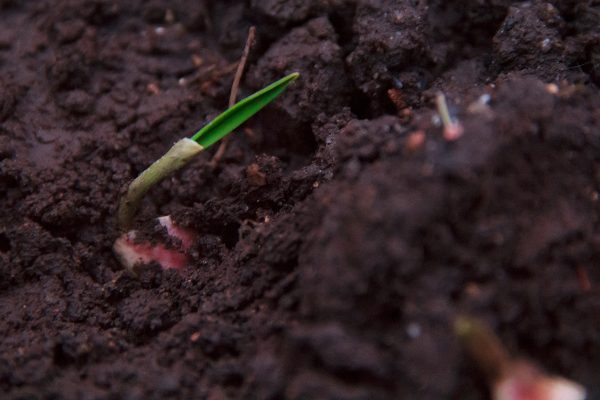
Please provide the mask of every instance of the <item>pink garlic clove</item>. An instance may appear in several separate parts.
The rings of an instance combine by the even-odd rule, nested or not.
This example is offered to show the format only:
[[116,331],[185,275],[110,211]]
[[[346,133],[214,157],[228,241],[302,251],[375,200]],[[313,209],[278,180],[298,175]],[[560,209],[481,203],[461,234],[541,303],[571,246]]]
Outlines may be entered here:
[[586,396],[586,391],[581,385],[563,378],[547,375],[532,363],[521,359],[512,358],[499,339],[485,324],[476,319],[468,317],[458,317],[455,322],[455,331],[462,343],[466,351],[486,376],[493,392],[493,400],[584,400]]
[[511,369],[506,376],[498,381],[494,388],[494,400],[584,400],[586,397],[586,392],[584,388],[576,383],[560,377],[549,376],[545,375],[528,362],[512,362]]
[[172,237],[179,239],[181,242],[181,246],[184,250],[188,250],[193,244],[197,237],[197,233],[189,229],[179,227],[174,224],[170,215],[158,217],[159,224],[167,229],[167,234]]
[[128,270],[133,271],[135,266],[139,264],[145,264],[155,261],[164,269],[181,269],[188,265],[188,258],[185,252],[192,246],[196,238],[196,233],[188,229],[177,227],[173,222],[170,216],[164,216],[157,219],[160,225],[166,228],[168,235],[179,240],[181,243],[180,249],[167,248],[164,244],[160,243],[154,245],[149,242],[143,242],[135,243],[137,232],[132,230],[120,236],[115,242],[113,246],[114,251],[122,265]]

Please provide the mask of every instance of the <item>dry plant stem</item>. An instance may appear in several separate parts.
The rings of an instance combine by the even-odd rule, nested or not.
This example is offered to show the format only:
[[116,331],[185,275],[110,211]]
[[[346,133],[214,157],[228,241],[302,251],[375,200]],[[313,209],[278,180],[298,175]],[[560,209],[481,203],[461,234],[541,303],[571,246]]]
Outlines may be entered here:
[[[250,48],[254,45],[256,29],[255,26],[251,26],[249,30],[244,49],[236,70],[230,93],[229,102],[228,106],[231,107],[236,103],[237,96],[241,80],[249,54]],[[216,166],[224,155],[230,138],[228,136],[223,139],[218,149],[210,162],[213,167]]]
[[158,225],[166,229],[168,236],[179,241],[179,245],[174,247],[168,246],[161,242],[155,243],[141,241],[136,243],[137,232],[134,230],[124,233],[116,240],[113,246],[113,250],[121,263],[125,268],[136,275],[136,266],[139,264],[146,264],[155,261],[164,269],[181,269],[188,265],[188,257],[186,253],[192,246],[197,237],[194,231],[175,225],[170,216],[162,216],[157,219]]
[[229,103],[229,107],[231,107],[236,103],[239,87],[241,80],[249,54],[250,48],[254,45],[256,30],[255,26],[251,26],[249,31],[243,52],[238,65],[230,93]]
[[467,352],[480,367],[491,383],[498,379],[506,373],[510,367],[511,360],[507,351],[505,350],[498,337],[486,326],[473,319],[465,317],[459,317],[455,323],[455,331]]
[[175,143],[168,152],[152,164],[129,185],[127,193],[122,199],[119,206],[118,215],[118,223],[120,228],[125,231],[130,229],[134,218],[142,199],[151,187],[172,173],[185,165],[195,156],[204,149],[203,147],[191,139],[185,138]]

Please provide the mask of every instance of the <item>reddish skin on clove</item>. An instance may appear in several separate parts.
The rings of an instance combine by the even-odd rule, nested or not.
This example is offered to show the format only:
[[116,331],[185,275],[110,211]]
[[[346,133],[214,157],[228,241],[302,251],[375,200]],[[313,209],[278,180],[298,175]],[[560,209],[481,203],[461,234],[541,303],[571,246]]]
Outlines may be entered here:
[[176,226],[173,222],[170,216],[164,216],[157,219],[160,225],[166,228],[168,236],[179,240],[180,244],[179,249],[175,248],[168,248],[164,243],[152,244],[149,242],[144,242],[136,243],[137,231],[130,231],[122,235],[115,241],[114,250],[123,265],[129,270],[133,270],[136,265],[141,264],[147,264],[151,262],[156,262],[164,269],[173,269],[180,270],[187,266],[188,262],[188,257],[186,253],[192,246],[196,238],[196,233],[190,230]]
[[168,215],[157,218],[160,225],[166,228],[168,235],[179,240],[181,242],[181,246],[183,250],[188,250],[193,244],[197,237],[197,233],[192,230],[180,227],[174,224],[171,217]]
[[586,392],[584,388],[576,383],[560,377],[547,375],[533,364],[525,360],[515,359],[510,356],[498,338],[487,326],[475,319],[466,317],[460,317],[455,322],[455,330],[466,351],[477,364],[488,380],[491,387],[493,400],[585,400]]
[[506,372],[506,376],[496,383],[494,390],[494,400],[579,400],[585,398],[585,391],[578,385],[563,378],[550,376],[545,375],[537,368],[527,361],[522,360],[512,361],[510,370]]

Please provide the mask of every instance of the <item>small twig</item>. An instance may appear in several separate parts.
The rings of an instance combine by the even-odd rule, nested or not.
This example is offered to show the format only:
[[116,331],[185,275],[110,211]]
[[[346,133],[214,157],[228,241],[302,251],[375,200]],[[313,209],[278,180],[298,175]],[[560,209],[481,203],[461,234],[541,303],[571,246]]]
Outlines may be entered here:
[[179,79],[179,85],[183,86],[190,85],[197,82],[202,81],[204,85],[206,83],[210,83],[219,79],[223,76],[228,74],[235,70],[237,63],[232,63],[224,66],[219,66],[216,64],[212,64],[208,66],[203,68],[205,69],[199,70],[192,75],[187,77],[183,77]]
[[[242,77],[249,54],[250,49],[253,45],[255,40],[255,34],[256,30],[255,26],[251,26],[249,30],[244,49],[237,68],[231,88],[228,107],[232,107],[236,102],[237,96]],[[229,141],[229,137],[226,137],[221,143],[217,151],[213,157],[210,163],[213,168],[217,165],[224,155]]]
[[256,28],[252,25],[249,30],[243,53],[240,59],[238,67],[232,84],[228,106],[230,107],[234,105],[236,102],[239,87],[243,73],[249,54],[250,48],[253,46],[255,39]]

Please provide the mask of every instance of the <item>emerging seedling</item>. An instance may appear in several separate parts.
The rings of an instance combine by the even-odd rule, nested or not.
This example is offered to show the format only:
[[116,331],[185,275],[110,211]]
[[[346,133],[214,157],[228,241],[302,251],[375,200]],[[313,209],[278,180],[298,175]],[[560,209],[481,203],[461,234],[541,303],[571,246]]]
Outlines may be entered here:
[[464,131],[463,125],[451,118],[448,108],[445,95],[439,91],[436,96],[436,103],[439,115],[441,119],[444,128],[443,133],[444,138],[449,141],[454,141],[461,137]]
[[466,351],[476,363],[488,379],[491,387],[493,400],[585,400],[586,392],[584,388],[578,384],[560,377],[547,375],[534,365],[526,360],[512,358],[502,344],[497,336],[486,326],[477,320],[470,318],[460,317],[455,323],[455,331]]
[[[197,234],[192,230],[176,226],[169,215],[157,218],[157,225],[166,230],[166,235],[174,241],[175,246],[168,246],[160,241],[153,243],[139,239],[138,231],[128,230],[132,222],[140,202],[146,192],[155,184],[176,170],[182,167],[201,151],[216,143],[273,100],[286,89],[289,84],[297,78],[299,74],[293,73],[234,105],[199,131],[192,138],[179,140],[166,154],[153,164],[131,183],[125,196],[120,203],[118,221],[121,229],[126,230],[115,242],[113,248],[120,262],[125,268],[134,273],[136,265],[156,262],[164,269],[181,269],[188,264],[188,252],[193,244]],[[238,68],[232,89],[230,104],[234,103],[235,95],[245,60],[243,58]]]
[[120,202],[118,213],[118,223],[120,228],[125,231],[130,229],[133,220],[143,197],[151,187],[185,165],[198,154],[223,138],[271,102],[284,91],[291,82],[298,78],[299,73],[292,73],[235,104],[197,132],[190,138],[185,138],[178,141],[160,158],[139,175],[129,186],[127,192]]

